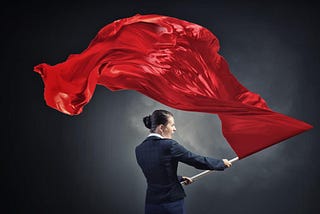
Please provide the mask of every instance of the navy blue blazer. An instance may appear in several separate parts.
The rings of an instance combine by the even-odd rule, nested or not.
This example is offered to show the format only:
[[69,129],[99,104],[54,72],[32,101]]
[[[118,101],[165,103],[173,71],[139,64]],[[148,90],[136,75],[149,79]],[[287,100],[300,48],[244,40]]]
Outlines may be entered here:
[[146,203],[156,204],[176,201],[184,198],[186,195],[182,186],[180,183],[181,176],[177,177],[177,172],[178,162],[182,162],[198,169],[207,170],[224,170],[226,167],[221,159],[216,159],[195,154],[189,151],[174,140],[170,139],[162,138],[155,136],[149,136],[141,144],[136,147],[135,151],[137,162],[141,168],[147,180],[147,184]]

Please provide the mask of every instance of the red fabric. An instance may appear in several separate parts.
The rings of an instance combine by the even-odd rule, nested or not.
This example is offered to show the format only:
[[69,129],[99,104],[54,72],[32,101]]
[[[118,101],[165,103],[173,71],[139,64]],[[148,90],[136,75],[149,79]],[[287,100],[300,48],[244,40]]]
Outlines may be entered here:
[[222,123],[223,134],[240,159],[253,153],[312,128],[309,124],[294,119],[279,113],[274,112],[268,108],[266,102],[257,94],[251,92],[241,85],[231,73],[225,59],[219,53],[219,41],[208,29],[193,23],[171,17],[156,15],[135,15],[135,16],[118,20],[102,28],[91,42],[86,50],[79,54],[70,55],[64,62],[53,66],[43,63],[35,66],[34,71],[40,73],[45,85],[44,95],[47,105],[69,115],[75,115],[80,114],[93,95],[96,85],[102,85],[111,90],[135,90],[168,106],[182,110],[218,114]]

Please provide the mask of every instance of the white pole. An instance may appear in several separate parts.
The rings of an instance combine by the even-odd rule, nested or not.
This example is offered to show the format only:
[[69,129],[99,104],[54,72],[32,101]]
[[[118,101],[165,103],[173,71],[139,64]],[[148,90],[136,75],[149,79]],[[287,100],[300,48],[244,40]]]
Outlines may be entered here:
[[[214,170],[206,170],[202,172],[191,177],[192,180],[195,181],[201,177],[208,174],[212,172],[214,172]],[[237,157],[234,158],[228,161],[232,163],[240,159]],[[181,184],[185,184],[183,180],[181,183]]]

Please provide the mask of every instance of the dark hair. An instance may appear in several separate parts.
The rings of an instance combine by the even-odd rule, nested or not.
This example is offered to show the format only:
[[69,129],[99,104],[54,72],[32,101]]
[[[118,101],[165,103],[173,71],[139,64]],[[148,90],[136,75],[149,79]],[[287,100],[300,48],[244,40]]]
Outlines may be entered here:
[[143,119],[144,125],[152,132],[154,132],[157,126],[163,124],[163,125],[167,125],[168,121],[168,117],[174,115],[170,112],[165,110],[155,110],[152,114],[152,115],[145,116]]

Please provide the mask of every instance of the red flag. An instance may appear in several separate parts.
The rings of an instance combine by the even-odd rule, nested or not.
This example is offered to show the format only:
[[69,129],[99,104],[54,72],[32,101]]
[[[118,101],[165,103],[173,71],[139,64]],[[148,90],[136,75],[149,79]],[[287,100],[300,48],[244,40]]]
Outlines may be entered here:
[[243,158],[253,153],[312,128],[309,124],[275,112],[268,108],[266,102],[257,94],[251,92],[239,83],[229,70],[226,60],[219,53],[219,42],[215,35],[207,29],[199,25],[171,17],[156,15],[135,15],[135,16],[118,20],[102,28],[86,49],[82,53],[70,55],[64,62],[53,66],[43,63],[35,66],[34,71],[40,73],[45,85],[44,95],[47,105],[69,115],[76,115],[81,113],[84,107],[90,100],[97,84],[102,85],[111,90],[135,90],[168,106],[182,110],[218,114],[221,120],[223,133],[228,142],[239,157]]

